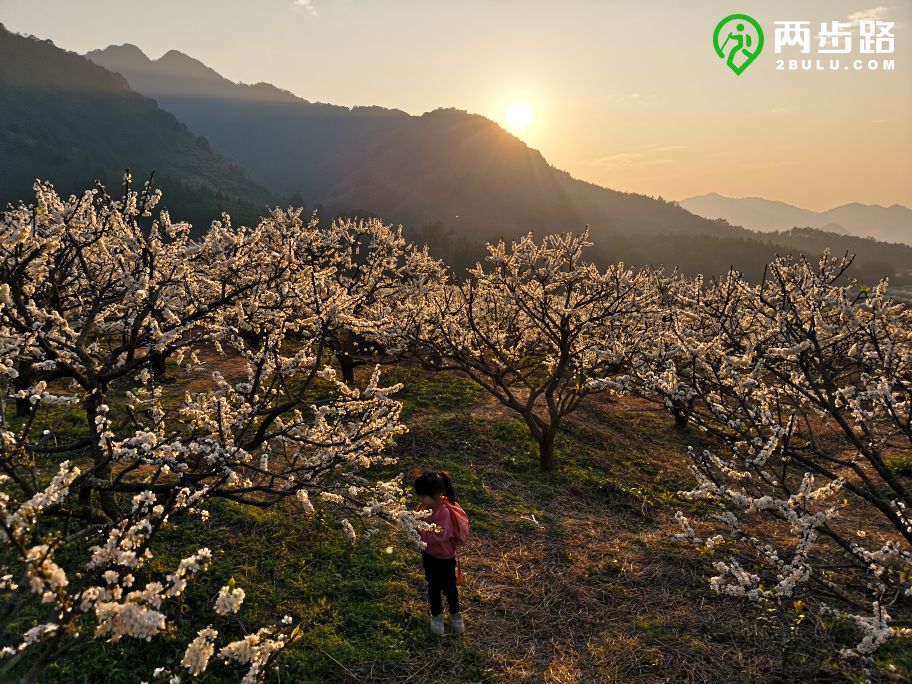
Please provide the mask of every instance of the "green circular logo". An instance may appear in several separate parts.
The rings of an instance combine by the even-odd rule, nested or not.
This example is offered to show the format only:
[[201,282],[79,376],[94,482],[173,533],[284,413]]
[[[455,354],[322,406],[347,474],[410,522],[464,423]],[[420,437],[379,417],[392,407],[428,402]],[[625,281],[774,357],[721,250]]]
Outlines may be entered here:
[[764,42],[764,35],[760,24],[753,18],[745,14],[732,14],[722,19],[717,25],[713,35],[713,46],[718,57],[724,60],[729,67],[736,75],[740,75],[756,58],[761,52]]

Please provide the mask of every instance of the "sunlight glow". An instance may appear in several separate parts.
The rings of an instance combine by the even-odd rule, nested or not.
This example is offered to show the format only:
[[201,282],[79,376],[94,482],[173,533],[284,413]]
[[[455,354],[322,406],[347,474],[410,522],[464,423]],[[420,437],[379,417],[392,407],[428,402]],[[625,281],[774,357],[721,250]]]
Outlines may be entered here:
[[530,124],[532,120],[532,110],[526,102],[522,101],[514,101],[507,109],[504,116],[504,123],[509,130],[515,133],[525,130]]

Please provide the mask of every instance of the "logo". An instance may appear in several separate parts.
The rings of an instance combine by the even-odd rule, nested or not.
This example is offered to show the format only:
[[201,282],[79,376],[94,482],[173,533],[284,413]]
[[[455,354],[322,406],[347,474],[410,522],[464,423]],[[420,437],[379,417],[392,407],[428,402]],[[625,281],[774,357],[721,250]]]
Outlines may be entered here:
[[740,75],[757,57],[763,48],[764,36],[762,28],[756,20],[745,14],[733,14],[724,18],[717,24],[713,36],[713,45],[718,57],[725,60],[727,65],[736,75]]

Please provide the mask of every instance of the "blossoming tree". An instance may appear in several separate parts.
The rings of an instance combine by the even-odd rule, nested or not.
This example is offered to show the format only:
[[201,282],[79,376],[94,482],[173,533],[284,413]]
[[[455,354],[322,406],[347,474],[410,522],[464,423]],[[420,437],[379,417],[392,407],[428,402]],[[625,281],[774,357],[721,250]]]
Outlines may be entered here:
[[[331,270],[298,259],[284,215],[274,215],[252,229],[233,227],[226,216],[199,240],[191,239],[187,223],[172,223],[166,212],[152,216],[159,195],[149,185],[137,193],[126,179],[123,197],[115,200],[101,188],[62,200],[47,184],[36,184],[36,204],[9,209],[0,220],[0,473],[0,611],[4,622],[24,611],[44,619],[0,651],[1,675],[33,680],[47,663],[82,639],[151,639],[169,630],[168,605],[208,563],[212,552],[203,547],[161,577],[149,571],[152,541],[164,527],[178,525],[190,515],[207,517],[206,503],[218,497],[261,508],[289,498],[308,514],[317,500],[349,513],[341,525],[353,540],[357,531],[348,519],[381,520],[402,528],[414,539],[425,524],[405,509],[398,482],[365,477],[370,467],[393,462],[386,448],[405,429],[399,419],[400,405],[391,396],[399,386],[382,386],[378,369],[362,389],[345,384],[320,360],[327,345],[326,328],[316,311],[348,308],[350,293],[336,285]],[[219,630],[212,623],[200,630],[178,663],[164,663],[155,676],[200,675],[217,651],[220,660],[247,666],[244,681],[258,681],[273,658],[301,633],[286,619],[239,640],[218,645]],[[241,361],[235,378],[212,369],[209,385],[168,403],[150,368],[163,356],[172,356],[182,369],[200,370],[228,355]],[[244,591],[228,586],[221,591],[212,609],[218,617],[238,610]],[[43,428],[54,410],[81,417],[81,427],[66,434]],[[8,420],[5,405],[18,400],[22,416]]]
[[628,364],[646,335],[646,312],[654,303],[653,275],[617,264],[602,271],[582,257],[588,242],[588,229],[582,234],[549,235],[537,243],[531,233],[507,248],[504,242],[488,246],[487,268],[477,263],[462,283],[444,283],[411,300],[396,332],[425,363],[438,370],[461,371],[521,416],[539,445],[539,467],[547,472],[554,468],[554,440],[562,421],[588,393],[609,385],[593,386],[589,379],[629,372]]
[[682,513],[677,514],[686,537],[717,554],[722,547],[737,552],[731,559],[716,561],[712,587],[723,593],[776,602],[802,597],[822,615],[842,615],[862,629],[861,642],[842,653],[866,660],[887,638],[910,630],[891,627],[888,607],[908,607],[912,593],[912,489],[898,466],[912,460],[912,311],[886,296],[886,281],[870,289],[841,281],[851,260],[825,255],[816,266],[802,259],[781,258],[770,264],[762,284],[752,286],[735,273],[708,286],[698,281],[675,285],[673,305],[650,365],[637,379],[649,390],[669,401],[689,401],[689,420],[718,439],[724,447],[692,454],[697,487],[685,495],[718,504],[717,528],[698,533]]
[[361,219],[339,218],[328,224],[321,224],[315,215],[306,223],[300,218],[300,210],[276,210],[268,220],[280,222],[282,240],[291,240],[296,259],[324,273],[343,301],[301,309],[304,315],[317,317],[328,345],[337,359],[345,382],[354,382],[354,367],[370,363],[393,363],[401,357],[402,350],[386,347],[384,343],[390,336],[388,330],[398,327],[403,303],[407,301],[410,292],[445,279],[445,266],[438,260],[430,257],[426,248],[422,249],[404,239],[401,231],[375,218]]

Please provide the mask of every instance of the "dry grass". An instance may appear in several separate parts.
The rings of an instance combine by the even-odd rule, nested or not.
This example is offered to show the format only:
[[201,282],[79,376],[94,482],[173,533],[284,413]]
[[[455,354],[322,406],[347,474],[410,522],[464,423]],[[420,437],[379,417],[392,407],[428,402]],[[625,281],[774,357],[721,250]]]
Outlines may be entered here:
[[[323,651],[336,668],[320,675],[319,682],[375,682],[382,684],[417,682],[728,682],[847,681],[821,649],[829,637],[819,624],[806,622],[786,658],[786,627],[780,614],[763,614],[745,602],[716,596],[707,586],[712,560],[676,539],[675,511],[692,505],[675,494],[691,486],[686,446],[705,447],[701,434],[676,430],[671,416],[651,403],[630,398],[613,401],[603,395],[590,396],[567,421],[558,438],[556,472],[539,473],[533,441],[513,413],[463,380],[405,367],[385,370],[389,381],[404,380],[404,418],[411,432],[397,442],[398,473],[420,465],[450,470],[459,496],[473,520],[473,539],[462,555],[465,582],[460,592],[468,632],[463,636],[428,637],[401,657],[341,662]],[[166,392],[172,400],[209,386],[213,369],[232,379],[244,370],[238,358],[218,357],[204,369],[176,374],[178,382]],[[428,614],[421,563],[416,552],[403,608],[415,616]],[[427,630],[420,618],[414,628]],[[359,380],[370,370],[359,368]]]
[[[689,485],[685,444],[698,444],[698,435],[675,432],[671,416],[636,398],[612,402],[605,397],[591,397],[569,421],[559,441],[559,467],[554,474],[538,473],[532,460],[515,465],[496,450],[504,442],[482,438],[513,416],[485,395],[477,403],[440,411],[417,412],[409,421],[411,433],[402,449],[400,466],[425,463],[450,469],[457,489],[471,502],[478,491],[487,498],[484,529],[476,532],[462,559],[466,579],[460,594],[468,628],[465,637],[428,638],[427,649],[406,661],[365,663],[339,672],[339,681],[402,682],[689,682],[784,681],[794,676],[821,681],[830,679],[820,664],[804,654],[805,663],[782,663],[782,631],[768,620],[757,622],[755,610],[739,601],[717,597],[708,590],[709,561],[674,539],[674,492]],[[440,421],[465,421],[472,436],[463,453],[453,454],[437,440],[434,425]],[[411,600],[416,610],[426,612],[423,579],[416,561]],[[586,478],[589,471],[608,474],[608,486]],[[470,481],[460,481],[459,472],[470,473]]]

